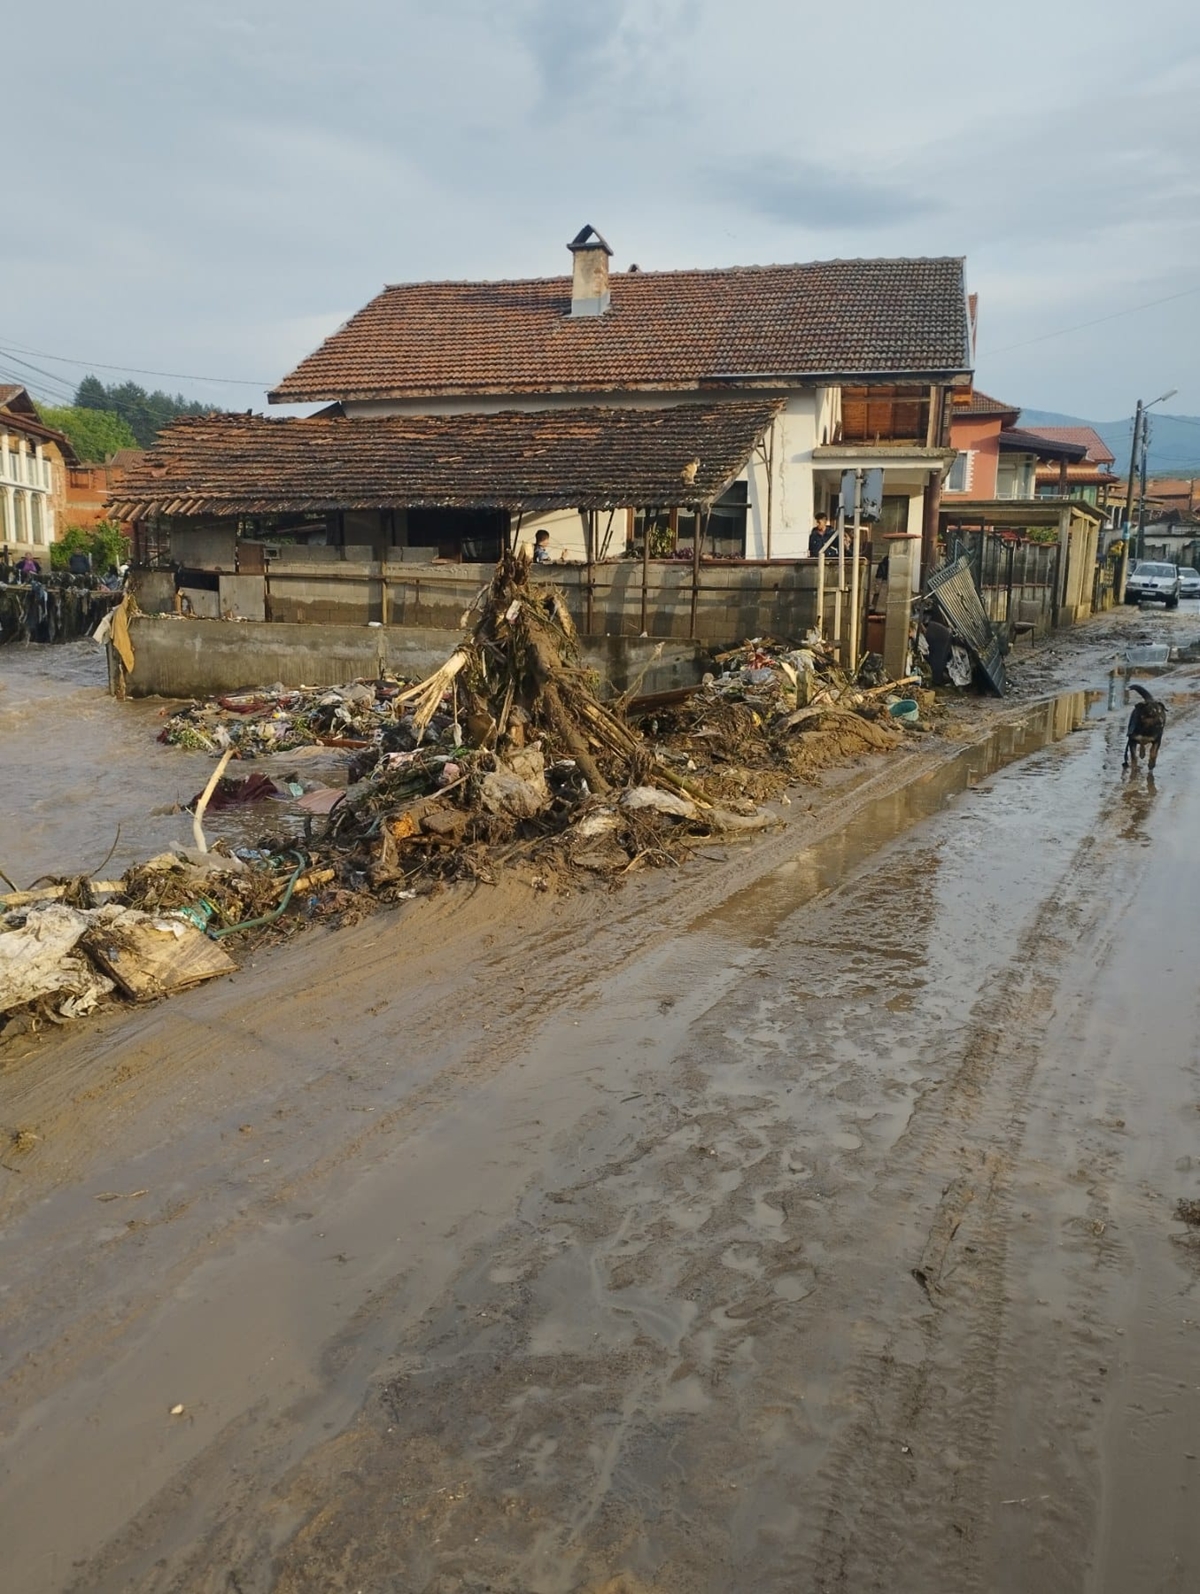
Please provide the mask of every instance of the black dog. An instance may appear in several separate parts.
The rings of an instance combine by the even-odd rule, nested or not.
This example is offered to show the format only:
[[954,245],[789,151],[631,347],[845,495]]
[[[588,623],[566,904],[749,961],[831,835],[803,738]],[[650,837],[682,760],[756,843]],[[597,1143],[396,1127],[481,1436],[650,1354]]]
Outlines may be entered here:
[[1136,768],[1140,751],[1148,752],[1148,770],[1154,770],[1165,727],[1167,712],[1166,706],[1140,685],[1130,683],[1130,690],[1138,694],[1142,700],[1134,706],[1128,723],[1127,738],[1123,767],[1129,767],[1131,761]]

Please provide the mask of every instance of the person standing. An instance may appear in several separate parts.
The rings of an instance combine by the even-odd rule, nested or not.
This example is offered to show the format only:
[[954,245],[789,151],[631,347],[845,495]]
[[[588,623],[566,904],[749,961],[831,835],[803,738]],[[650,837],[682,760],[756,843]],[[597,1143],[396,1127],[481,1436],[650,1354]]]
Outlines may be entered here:
[[829,544],[825,549],[826,557],[837,557],[837,534],[830,537],[829,516],[820,512],[816,517],[809,539],[809,557],[818,557],[827,538],[829,538]]

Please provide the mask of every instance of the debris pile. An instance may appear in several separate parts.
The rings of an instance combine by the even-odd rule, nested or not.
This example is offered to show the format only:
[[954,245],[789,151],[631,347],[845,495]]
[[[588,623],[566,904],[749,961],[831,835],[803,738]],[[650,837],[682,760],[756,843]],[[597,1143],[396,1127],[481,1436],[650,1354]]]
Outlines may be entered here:
[[[230,968],[229,946],[291,933],[310,920],[346,922],[384,903],[428,892],[447,879],[495,880],[497,869],[521,859],[535,865],[534,884],[585,874],[613,877],[643,866],[675,865],[714,836],[727,840],[782,822],[761,803],[832,762],[897,745],[904,733],[892,712],[909,683],[888,683],[871,657],[852,681],[817,637],[798,649],[760,639],[721,657],[698,690],[601,702],[595,678],[581,663],[571,615],[554,589],[530,588],[525,559],[509,556],[499,564],[470,636],[428,680],[411,685],[389,679],[315,691],[268,691],[225,696],[174,715],[159,739],[220,754],[211,780],[192,802],[194,847],[152,859],[112,881],[73,880],[0,897],[0,1018],[62,1021],[118,996],[135,1002],[183,988]],[[296,780],[225,776],[229,761],[316,743],[347,748],[350,786],[308,792]],[[255,846],[209,851],[201,826],[206,809],[278,797],[294,800],[291,830],[268,829]]]
[[238,759],[250,759],[307,746],[362,748],[376,745],[394,723],[390,705],[406,684],[392,677],[374,681],[356,681],[339,687],[291,690],[278,685],[258,691],[222,695],[203,703],[192,704],[171,716],[157,738],[163,743],[218,754],[231,748]]

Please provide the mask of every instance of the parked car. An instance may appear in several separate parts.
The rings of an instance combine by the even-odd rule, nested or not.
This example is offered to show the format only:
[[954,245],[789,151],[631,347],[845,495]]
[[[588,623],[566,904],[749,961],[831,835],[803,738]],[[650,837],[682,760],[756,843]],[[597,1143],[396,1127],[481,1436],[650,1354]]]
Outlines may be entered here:
[[1180,582],[1180,597],[1185,598],[1200,598],[1200,572],[1191,567],[1179,566],[1178,571]]
[[1141,561],[1134,572],[1127,576],[1125,602],[1131,604],[1146,601],[1161,601],[1170,609],[1176,608],[1180,600],[1181,584],[1178,569],[1174,564],[1146,561]]

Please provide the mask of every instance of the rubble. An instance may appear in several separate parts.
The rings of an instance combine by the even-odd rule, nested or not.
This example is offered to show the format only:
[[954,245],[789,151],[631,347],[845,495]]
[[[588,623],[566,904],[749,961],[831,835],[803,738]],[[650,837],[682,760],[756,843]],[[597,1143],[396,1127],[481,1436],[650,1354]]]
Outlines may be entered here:
[[[853,681],[815,635],[798,647],[761,638],[721,655],[699,689],[605,703],[580,659],[571,617],[555,589],[530,588],[525,560],[509,556],[479,601],[475,630],[425,682],[359,681],[334,689],[233,693],[173,714],[159,739],[219,755],[211,780],[192,802],[195,845],[130,868],[118,881],[74,881],[0,899],[0,1001],[0,1015],[59,1019],[107,999],[146,1000],[231,968],[229,945],[288,935],[311,921],[344,922],[452,880],[494,881],[498,869],[517,862],[536,863],[538,884],[680,864],[709,839],[755,832],[782,821],[764,800],[788,801],[784,787],[848,756],[896,747],[907,733],[889,710],[905,712],[910,682],[888,682],[870,655]],[[226,776],[228,761],[312,744],[346,748],[348,787],[316,786],[293,777]],[[256,846],[209,849],[200,824],[206,809],[278,801],[292,804],[288,831],[268,821]]]

